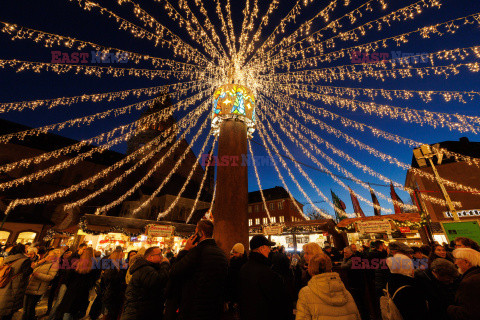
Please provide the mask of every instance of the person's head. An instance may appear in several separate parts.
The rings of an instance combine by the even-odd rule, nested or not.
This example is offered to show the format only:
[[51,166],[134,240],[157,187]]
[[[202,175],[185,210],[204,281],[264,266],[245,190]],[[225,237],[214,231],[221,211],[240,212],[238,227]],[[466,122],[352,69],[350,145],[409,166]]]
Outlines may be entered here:
[[67,259],[68,259],[72,256],[73,252],[69,250],[67,250],[63,253],[62,258]]
[[23,244],[19,243],[12,247],[8,253],[9,257],[11,255],[19,254],[19,253],[23,254],[27,253],[25,251],[25,246]]
[[324,250],[328,253],[330,253],[332,250],[332,248],[330,244],[328,243],[327,242],[324,246]]
[[213,236],[214,225],[213,224],[210,220],[202,219],[197,224],[195,231],[197,233],[200,235],[200,241],[201,241],[208,238],[212,238]]
[[131,258],[137,254],[137,251],[136,250],[132,250],[128,252],[127,256],[127,260],[130,261]]
[[170,251],[166,253],[165,256],[170,262],[174,257],[174,253]]
[[232,249],[230,253],[230,257],[233,258],[239,258],[243,256],[245,250],[244,247],[242,243],[236,243],[232,248]]
[[453,283],[458,276],[459,275],[457,269],[453,263],[445,259],[439,258],[432,262],[431,266],[431,270],[436,279],[441,282],[448,283]]
[[373,242],[373,248],[378,251],[385,251],[387,250],[386,246],[384,242],[380,240],[378,240]]
[[471,239],[466,237],[457,237],[455,240],[455,247],[456,249],[461,248],[470,248],[480,252],[480,247],[478,244],[478,243]]
[[352,247],[345,247],[343,251],[344,254],[344,258],[347,259],[351,257],[351,255],[352,257],[354,253],[351,248]]
[[322,250],[319,244],[314,242],[312,242],[303,245],[304,259],[308,265],[310,260],[314,255],[322,253]]
[[36,248],[38,248],[38,250],[37,254],[40,256],[44,256],[47,252],[46,248],[44,246],[40,246]]
[[38,249],[35,247],[29,247],[26,254],[30,259],[34,259],[37,255]]
[[480,266],[480,252],[470,248],[458,248],[453,251],[453,255],[455,259],[455,263],[458,267],[460,273],[463,274],[473,267]]
[[413,257],[417,259],[421,259],[423,258],[423,254],[420,248],[415,246],[413,248],[412,246],[413,253]]
[[357,248],[356,244],[351,244],[350,247],[353,253],[356,253],[358,249]]
[[442,245],[435,245],[432,252],[437,257],[445,259],[447,255],[447,253],[445,249]]
[[271,247],[275,245],[275,242],[272,242],[268,240],[265,236],[261,235],[254,235],[250,241],[250,247],[251,251],[261,254],[267,258],[268,258],[269,254],[271,250]]
[[312,276],[328,272],[331,272],[332,268],[332,264],[331,259],[327,255],[322,252],[323,253],[315,254],[310,260],[310,262],[308,266],[308,273]]
[[158,247],[154,246],[149,248],[145,251],[144,258],[149,262],[157,264],[162,262],[163,258],[161,249]]
[[413,250],[407,245],[400,241],[395,241],[390,243],[388,248],[390,252],[391,255],[400,254],[407,255],[405,256],[410,256],[413,252]]
[[84,251],[87,247],[88,246],[84,243],[83,243],[79,245],[77,252],[79,256],[83,256],[82,255]]
[[83,251],[81,256],[77,263],[76,272],[83,274],[85,274],[91,271],[92,269],[94,255],[94,251],[93,248],[89,247],[85,247],[82,251]]
[[428,256],[429,256],[431,251],[431,247],[430,246],[425,244],[420,247],[420,249],[423,254],[423,255]]
[[396,274],[401,274],[406,276],[413,277],[414,273],[414,268],[413,261],[406,255],[402,253],[403,254],[397,254],[392,257],[390,257],[386,259],[386,263],[391,273]]
[[122,251],[118,251],[116,250],[108,257],[111,263],[118,269],[120,269],[120,264],[122,260],[124,257],[124,255]]

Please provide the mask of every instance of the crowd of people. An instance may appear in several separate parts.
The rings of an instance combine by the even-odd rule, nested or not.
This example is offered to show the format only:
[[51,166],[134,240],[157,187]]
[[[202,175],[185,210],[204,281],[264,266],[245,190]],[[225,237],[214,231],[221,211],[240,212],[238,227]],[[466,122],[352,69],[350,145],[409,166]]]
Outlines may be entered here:
[[[339,250],[327,243],[322,247],[316,243],[304,244],[302,254],[289,253],[262,235],[251,237],[248,256],[244,246],[238,242],[233,247],[228,258],[213,239],[213,223],[202,219],[197,225],[195,235],[188,239],[184,248],[176,255],[154,246],[126,253],[120,246],[104,256],[82,243],[75,252],[65,248],[48,248],[19,244],[3,247],[0,262],[0,320],[10,320],[20,310],[22,320],[42,318],[50,320],[91,319],[118,320],[156,319],[177,320],[197,319],[292,320],[334,319],[351,320],[382,319],[382,315],[392,317],[395,311],[405,320],[425,319],[480,320],[480,248],[476,242],[467,238],[457,238],[453,246],[435,244],[431,246],[411,247],[398,241],[387,244],[380,240],[374,241],[368,246],[351,245]],[[36,315],[36,306],[41,299],[47,300],[47,314]]]

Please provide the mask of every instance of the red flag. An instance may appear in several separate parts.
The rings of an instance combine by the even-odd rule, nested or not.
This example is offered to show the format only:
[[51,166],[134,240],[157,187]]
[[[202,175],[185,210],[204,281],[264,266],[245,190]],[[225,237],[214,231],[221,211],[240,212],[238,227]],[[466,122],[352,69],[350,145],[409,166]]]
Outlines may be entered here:
[[372,188],[369,185],[370,193],[371,193],[372,201],[374,205],[374,215],[376,216],[380,216],[381,214],[381,208],[379,204],[379,202]]
[[403,202],[400,198],[396,193],[393,186],[392,181],[390,184],[390,193],[391,197],[394,207],[395,214],[403,213],[405,212],[404,209]]
[[350,187],[349,186],[349,190],[352,203],[354,211],[358,218],[359,217],[365,217],[365,215],[363,211],[360,206],[358,199],[356,195]]

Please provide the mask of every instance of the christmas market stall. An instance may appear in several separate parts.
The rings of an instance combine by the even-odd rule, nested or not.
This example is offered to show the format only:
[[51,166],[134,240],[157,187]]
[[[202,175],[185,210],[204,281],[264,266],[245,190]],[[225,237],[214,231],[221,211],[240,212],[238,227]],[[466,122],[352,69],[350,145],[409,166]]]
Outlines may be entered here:
[[114,250],[116,246],[120,246],[126,251],[137,250],[143,247],[158,246],[163,249],[178,252],[188,237],[194,233],[195,229],[195,225],[171,222],[108,216],[96,215],[86,215],[81,218],[77,235],[76,243],[86,243],[98,251],[106,252]]
[[350,244],[361,244],[368,245],[371,240],[378,239],[388,242],[395,241],[401,241],[411,246],[419,246],[428,242],[422,230],[421,218],[418,213],[402,213],[400,214],[347,218],[342,220],[337,224],[337,228],[347,232],[348,240]]
[[342,232],[335,228],[336,224],[332,219],[321,219],[319,220],[310,220],[304,221],[288,222],[281,224],[250,228],[250,238],[256,234],[263,234],[267,236],[279,246],[284,246],[287,252],[301,252],[304,244],[312,242],[317,242],[322,248],[327,242],[340,250],[346,245]]

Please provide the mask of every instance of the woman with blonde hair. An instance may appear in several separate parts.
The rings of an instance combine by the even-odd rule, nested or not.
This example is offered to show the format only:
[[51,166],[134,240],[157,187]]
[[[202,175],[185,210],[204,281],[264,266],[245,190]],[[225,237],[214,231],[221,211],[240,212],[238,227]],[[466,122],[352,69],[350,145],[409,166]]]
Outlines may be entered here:
[[309,273],[312,277],[307,286],[300,290],[297,306],[296,320],[312,320],[333,319],[338,318],[344,320],[361,320],[360,314],[352,296],[347,290],[342,282],[338,273],[332,271],[332,263],[330,258],[324,253],[319,253],[310,258],[308,269]]
[[86,247],[79,260],[72,261],[72,268],[67,273],[65,282],[67,289],[63,298],[57,310],[56,318],[63,318],[64,320],[79,319],[85,315],[89,302],[89,293],[95,284],[100,275],[101,270],[95,269],[93,264],[94,258],[94,250],[90,247]]

